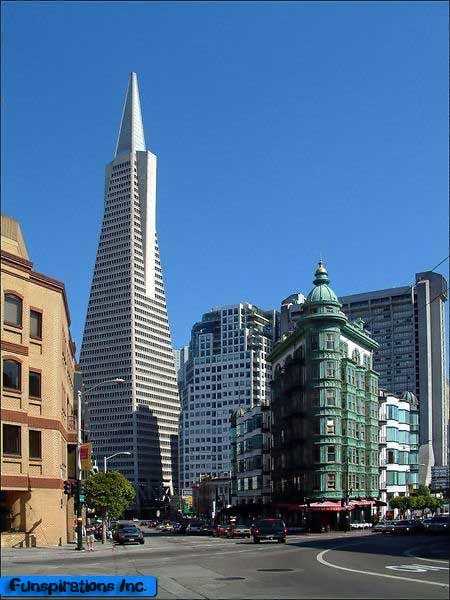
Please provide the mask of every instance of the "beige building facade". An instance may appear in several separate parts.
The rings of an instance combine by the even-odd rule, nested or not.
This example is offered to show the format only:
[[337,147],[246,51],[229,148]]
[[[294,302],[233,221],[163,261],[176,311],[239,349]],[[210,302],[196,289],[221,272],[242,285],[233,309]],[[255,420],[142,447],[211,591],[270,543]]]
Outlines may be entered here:
[[47,546],[60,545],[73,540],[74,511],[73,498],[64,494],[64,481],[75,478],[76,422],[73,387],[74,383],[75,348],[70,335],[70,318],[64,286],[61,282],[35,271],[30,261],[18,222],[2,214],[1,221],[1,347],[2,369],[1,408],[1,477],[0,510],[1,546]]

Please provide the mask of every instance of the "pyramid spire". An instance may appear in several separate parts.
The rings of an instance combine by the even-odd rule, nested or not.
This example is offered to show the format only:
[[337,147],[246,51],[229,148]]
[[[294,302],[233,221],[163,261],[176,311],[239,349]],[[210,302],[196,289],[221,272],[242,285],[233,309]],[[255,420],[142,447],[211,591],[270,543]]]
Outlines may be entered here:
[[131,72],[128,85],[122,116],[119,134],[116,148],[115,157],[135,151],[145,151],[145,140],[137,76],[135,72]]

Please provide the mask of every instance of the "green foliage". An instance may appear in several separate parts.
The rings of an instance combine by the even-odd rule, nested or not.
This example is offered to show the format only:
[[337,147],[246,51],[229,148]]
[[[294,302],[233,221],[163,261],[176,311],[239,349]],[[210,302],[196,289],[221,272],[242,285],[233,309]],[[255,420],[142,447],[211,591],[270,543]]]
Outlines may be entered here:
[[399,510],[402,515],[407,510],[415,510],[422,511],[427,509],[434,512],[444,504],[444,500],[431,495],[429,488],[426,486],[420,486],[410,497],[402,496],[396,496],[389,501],[390,507]]
[[125,510],[130,506],[134,499],[136,494],[134,487],[120,472],[114,471],[109,471],[102,473],[91,474],[84,483],[86,499],[86,504],[90,507],[95,509],[96,513],[103,516],[107,513],[112,518],[120,518]]
[[420,485],[414,495],[425,496],[431,496],[429,487],[424,485]]
[[390,508],[395,509],[399,509],[400,513],[402,513],[403,514],[406,510],[411,508],[410,497],[402,496],[396,496],[389,501]]

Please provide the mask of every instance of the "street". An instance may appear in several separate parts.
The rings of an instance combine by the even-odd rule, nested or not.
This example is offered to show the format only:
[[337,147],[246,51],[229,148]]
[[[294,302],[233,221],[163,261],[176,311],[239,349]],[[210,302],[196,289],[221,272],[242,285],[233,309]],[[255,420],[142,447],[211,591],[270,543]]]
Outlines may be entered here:
[[340,534],[336,533],[325,534],[289,536],[286,544],[266,543],[255,545],[247,539],[228,540],[220,538],[159,535],[155,533],[147,533],[145,546],[102,546],[98,542],[94,553],[78,553],[71,547],[48,549],[3,549],[2,574],[97,575],[155,575],[158,579],[158,598],[206,599],[249,598],[253,599],[280,598],[409,598],[448,598],[448,568],[446,557],[447,537],[438,536],[387,536],[361,532]]

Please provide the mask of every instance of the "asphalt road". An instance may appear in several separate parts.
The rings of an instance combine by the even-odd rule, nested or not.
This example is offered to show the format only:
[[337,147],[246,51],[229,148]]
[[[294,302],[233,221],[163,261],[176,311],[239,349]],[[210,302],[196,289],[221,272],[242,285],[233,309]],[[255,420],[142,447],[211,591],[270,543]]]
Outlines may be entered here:
[[78,553],[72,548],[17,550],[6,550],[2,557],[2,575],[23,574],[79,575],[97,574],[155,575],[158,579],[158,599],[231,599],[238,598],[260,599],[333,598],[420,599],[448,598],[449,589],[448,582],[447,538],[426,536],[386,536],[378,534],[356,532],[352,534],[339,535],[335,533],[312,536],[289,536],[287,544],[267,543],[253,544],[248,540],[232,540],[201,537],[149,535],[144,546],[104,547],[97,543],[95,553]]

